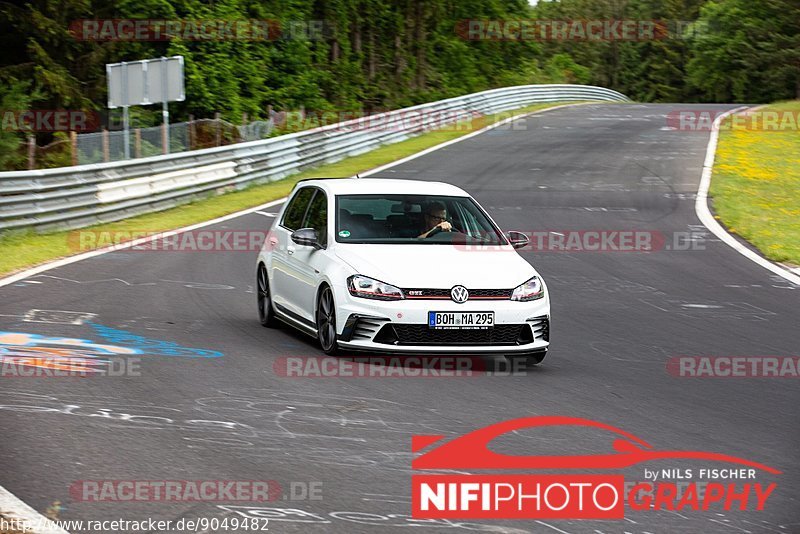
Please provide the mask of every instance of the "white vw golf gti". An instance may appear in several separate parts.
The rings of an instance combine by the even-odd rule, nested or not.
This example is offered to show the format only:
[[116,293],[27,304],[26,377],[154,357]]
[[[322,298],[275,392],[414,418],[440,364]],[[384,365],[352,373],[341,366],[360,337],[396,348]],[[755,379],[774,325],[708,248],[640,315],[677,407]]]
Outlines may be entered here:
[[525,358],[529,364],[542,362],[549,346],[550,305],[547,287],[535,269],[514,250],[527,245],[527,236],[518,232],[503,233],[475,200],[462,189],[445,183],[404,180],[356,179],[313,179],[298,183],[274,223],[258,256],[257,271],[258,312],[263,326],[274,326],[279,319],[317,338],[325,354],[334,354],[342,350],[378,353],[496,354]]

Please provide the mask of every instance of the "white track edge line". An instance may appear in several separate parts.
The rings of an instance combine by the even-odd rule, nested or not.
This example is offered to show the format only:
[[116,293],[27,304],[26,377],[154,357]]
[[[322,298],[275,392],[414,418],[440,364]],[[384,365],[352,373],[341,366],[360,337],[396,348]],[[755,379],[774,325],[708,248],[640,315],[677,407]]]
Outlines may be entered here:
[[[6,286],[44,272],[111,252],[122,250],[174,235],[244,216],[285,202],[288,197],[284,197],[264,204],[236,212],[214,219],[189,226],[126,242],[51,261],[0,279],[0,287]],[[434,146],[396,161],[369,170],[358,174],[365,177],[404,163],[459,142],[473,137],[510,122],[536,114],[567,107],[601,103],[592,101],[579,103],[561,105],[519,114],[490,125],[474,132]]]
[[765,258],[743,245],[732,235],[725,230],[713,216],[708,206],[708,193],[710,186],[719,138],[719,132],[721,121],[728,116],[747,109],[747,105],[726,112],[715,119],[708,144],[700,183],[695,204],[695,210],[698,217],[705,227],[722,241],[748,259],[777,275],[795,284],[800,286],[800,276]]
[[98,249],[52,261],[20,272],[4,278],[0,278],[0,287],[11,284],[42,272],[108,253],[126,249],[160,239],[229,220],[249,214],[253,212],[274,206],[285,201],[286,197],[263,204],[207,221],[169,231],[159,232],[154,235]]
[[25,503],[0,485],[0,515],[7,520],[16,520],[22,523],[20,530],[32,534],[70,534],[66,530],[60,527]]

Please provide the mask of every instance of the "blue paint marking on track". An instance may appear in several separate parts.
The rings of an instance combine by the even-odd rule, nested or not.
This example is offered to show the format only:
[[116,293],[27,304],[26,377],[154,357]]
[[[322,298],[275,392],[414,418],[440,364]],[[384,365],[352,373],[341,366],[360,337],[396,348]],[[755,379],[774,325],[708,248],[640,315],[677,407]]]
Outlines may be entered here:
[[204,349],[185,347],[173,342],[152,339],[123,330],[113,328],[95,323],[89,322],[87,324],[101,337],[106,340],[123,345],[133,347],[145,354],[150,354],[168,356],[199,358],[216,358],[224,356],[222,352]]

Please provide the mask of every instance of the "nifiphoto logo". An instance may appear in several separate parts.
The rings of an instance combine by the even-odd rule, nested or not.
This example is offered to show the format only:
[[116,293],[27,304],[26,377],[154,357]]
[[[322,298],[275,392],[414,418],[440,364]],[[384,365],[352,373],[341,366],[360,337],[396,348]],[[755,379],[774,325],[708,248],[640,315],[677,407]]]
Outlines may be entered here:
[[[775,482],[755,482],[756,475],[780,475],[781,471],[758,462],[721,453],[702,451],[660,450],[634,435],[612,426],[587,419],[559,416],[537,416],[506,421],[488,426],[451,439],[438,435],[415,435],[412,440],[412,451],[418,455],[412,460],[412,515],[417,518],[480,519],[625,519],[625,510],[718,511],[763,511],[777,486]],[[613,450],[579,455],[518,455],[498,454],[488,447],[493,440],[519,432],[565,430],[577,428],[613,435]],[[710,464],[728,464],[728,468],[701,468],[694,472],[690,469],[644,470],[645,480],[629,485],[622,471],[643,464],[705,461]],[[424,471],[468,470],[470,474],[424,474]],[[558,475],[508,473],[512,471],[561,471]],[[746,480],[743,484],[712,482],[708,479]],[[691,479],[681,487],[668,478]],[[475,471],[502,471],[504,474],[482,474]],[[667,475],[660,480],[658,474]]]

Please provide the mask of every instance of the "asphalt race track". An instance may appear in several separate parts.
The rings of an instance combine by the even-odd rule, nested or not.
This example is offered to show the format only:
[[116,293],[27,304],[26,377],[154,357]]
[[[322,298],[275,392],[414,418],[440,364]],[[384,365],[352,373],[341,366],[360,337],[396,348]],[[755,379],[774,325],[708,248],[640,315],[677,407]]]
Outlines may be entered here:
[[[59,500],[63,519],[223,518],[271,508],[270,532],[323,533],[447,531],[669,534],[673,533],[800,532],[800,435],[797,381],[789,378],[693,378],[672,376],[667,370],[668,359],[680,356],[798,356],[798,287],[744,258],[700,227],[693,208],[709,133],[667,129],[666,114],[689,105],[590,105],[537,114],[513,128],[496,129],[379,173],[381,177],[448,181],[473,194],[504,229],[542,232],[633,231],[665,236],[664,246],[654,251],[524,251],[548,282],[553,305],[551,350],[544,365],[515,376],[324,378],[287,378],[277,371],[284,356],[323,356],[313,341],[286,327],[274,331],[258,325],[253,287],[255,252],[114,252],[48,271],[0,289],[0,331],[83,340],[139,350],[140,376],[0,378],[0,484],[41,512]],[[781,475],[758,474],[758,482],[778,484],[762,512],[627,510],[625,521],[415,521],[410,518],[412,434],[456,436],[502,420],[537,415],[582,417],[614,425],[664,450],[714,451],[762,463],[784,471]],[[221,480],[276,480],[282,489],[277,502],[82,502],[69,489],[80,480]],[[522,432],[499,439],[496,450],[512,454],[594,454],[610,451],[607,436],[575,430]],[[698,469],[731,466],[707,461],[668,460],[626,468],[626,480],[644,480],[644,469]],[[264,231],[273,219],[256,212],[206,229]],[[41,348],[55,341],[28,337]],[[302,497],[310,482],[317,498]]]

